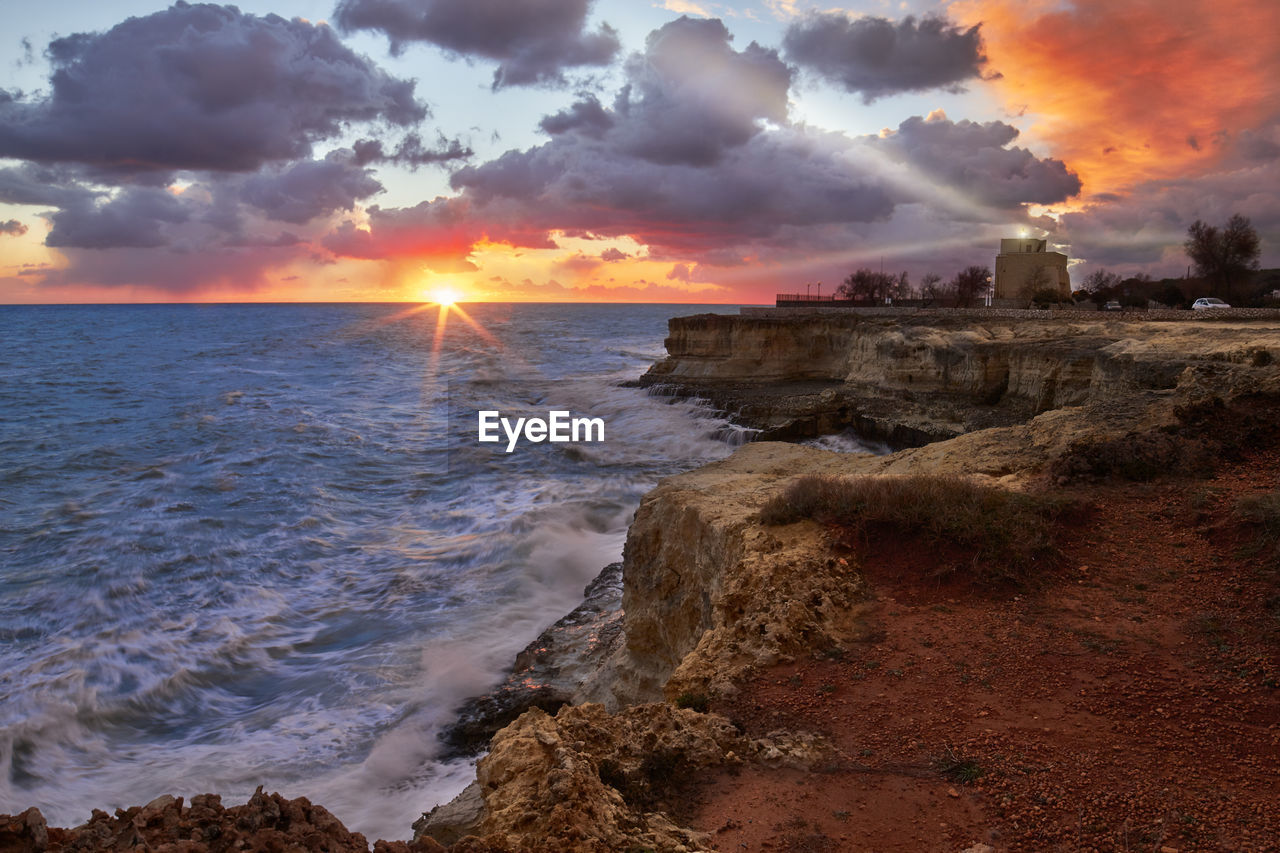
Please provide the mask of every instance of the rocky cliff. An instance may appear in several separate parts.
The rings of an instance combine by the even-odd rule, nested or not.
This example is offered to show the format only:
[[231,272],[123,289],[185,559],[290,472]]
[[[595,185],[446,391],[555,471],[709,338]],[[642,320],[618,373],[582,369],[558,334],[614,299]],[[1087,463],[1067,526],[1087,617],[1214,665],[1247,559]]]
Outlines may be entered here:
[[852,427],[865,435],[885,438],[901,446],[917,445],[988,427],[1014,424],[1051,409],[1123,398],[1134,392],[1171,390],[1186,367],[1196,364],[1270,364],[1277,355],[1277,321],[1199,323],[1150,322],[1062,312],[1052,317],[1005,315],[959,317],[950,312],[922,312],[894,316],[836,313],[800,316],[762,313],[749,315],[707,314],[671,319],[666,344],[668,356],[645,374],[640,383],[665,392],[703,396],[746,425],[761,429],[767,438],[792,438]]
[[[667,357],[647,374],[643,383],[709,397],[763,429],[801,431],[874,420],[884,435],[901,434],[928,443],[885,456],[842,454],[773,441],[748,444],[723,461],[668,479],[644,499],[629,532],[624,554],[623,637],[613,654],[577,689],[573,701],[552,718],[535,709],[498,734],[480,768],[469,820],[462,827],[427,818],[419,829],[443,839],[474,830],[493,844],[536,828],[537,837],[556,836],[563,849],[616,849],[620,843],[696,849],[707,839],[628,806],[610,777],[620,743],[655,747],[672,725],[669,706],[733,695],[753,671],[803,657],[834,655],[867,638],[865,586],[858,567],[834,554],[821,527],[811,522],[767,528],[759,524],[759,507],[791,480],[803,474],[867,475],[927,472],[980,478],[1018,490],[1037,482],[1106,472],[1138,457],[1159,470],[1228,450],[1215,432],[1247,434],[1259,417],[1269,426],[1280,384],[1272,359],[1280,350],[1280,323],[1194,325],[1066,320],[982,322],[841,316],[796,319],[702,315],[672,320]],[[733,743],[729,730],[716,729],[716,749],[699,750],[684,770],[719,766],[731,752],[741,761],[759,761],[761,750]],[[596,836],[573,836],[570,800],[600,828]],[[589,717],[593,731],[613,733],[595,745],[576,732]],[[1248,402],[1270,400],[1261,415]]]

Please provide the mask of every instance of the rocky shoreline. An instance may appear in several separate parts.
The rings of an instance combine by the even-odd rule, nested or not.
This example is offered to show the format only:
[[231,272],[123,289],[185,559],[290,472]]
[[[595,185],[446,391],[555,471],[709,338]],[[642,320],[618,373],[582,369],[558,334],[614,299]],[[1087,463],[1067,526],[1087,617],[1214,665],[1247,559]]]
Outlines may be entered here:
[[[586,590],[587,601],[524,649],[503,686],[467,704],[447,738],[451,749],[488,752],[478,763],[476,782],[457,800],[423,816],[407,849],[592,851],[717,849],[717,833],[735,829],[702,825],[692,808],[702,777],[849,772],[857,763],[813,721],[799,728],[774,709],[777,726],[754,724],[747,688],[766,673],[812,660],[840,661],[882,639],[878,601],[859,553],[836,550],[823,526],[811,522],[769,527],[760,523],[760,506],[806,473],[849,477],[921,473],[966,478],[1017,491],[1208,470],[1273,441],[1280,404],[1280,321],[1269,319],[1201,324],[1119,322],[1103,317],[977,317],[918,312],[908,315],[703,315],[672,319],[664,358],[639,383],[666,393],[703,397],[764,438],[799,438],[851,428],[903,449],[887,456],[842,454],[766,440],[745,445],[727,459],[668,479],[644,498],[630,529],[622,563],[608,567]],[[52,829],[41,847],[31,812],[0,824],[0,840],[22,850],[62,850]]]
[[[1251,402],[1280,396],[1280,376],[1272,366],[1280,350],[1280,323],[1259,321],[1204,326],[1066,319],[958,320],[952,317],[777,317],[701,315],[672,320],[667,359],[654,366],[639,383],[669,393],[703,397],[742,424],[769,434],[797,437],[859,426],[906,449],[886,457],[848,455],[765,441],[746,445],[728,459],[670,479],[645,498],[629,533],[624,560],[624,642],[576,691],[575,702],[599,702],[601,713],[656,714],[696,697],[734,697],[752,673],[817,654],[838,654],[867,640],[866,591],[856,573],[832,555],[819,529],[765,530],[756,519],[762,498],[804,473],[857,475],[920,472],[987,478],[1016,489],[1047,478],[1109,477],[1108,462],[1092,468],[1080,461],[1110,454],[1117,465],[1139,457],[1154,467],[1184,465],[1198,453],[1219,454],[1215,429],[1249,430],[1268,417],[1250,415]],[[470,829],[490,840],[519,835],[521,825],[538,826],[544,849],[612,849],[614,834],[645,823],[633,810],[587,828],[547,823],[539,818],[561,800],[547,786],[534,786],[522,804],[493,809],[498,795],[485,794]],[[517,725],[497,735],[477,777],[482,786],[520,774],[512,766]],[[556,720],[583,707],[575,703],[552,718],[534,713],[521,722],[538,727],[543,751],[561,738]],[[658,849],[703,849],[710,839],[681,835]],[[602,761],[597,755],[560,751],[560,768]],[[804,754],[810,768],[824,761],[819,750]]]
[[489,693],[468,700],[458,712],[457,720],[439,736],[449,748],[451,757],[477,754],[485,750],[494,734],[532,707],[551,714],[570,703],[588,674],[599,669],[605,660],[615,653],[622,639],[622,562],[607,565],[585,588],[583,603],[546,629],[518,654],[507,677]]

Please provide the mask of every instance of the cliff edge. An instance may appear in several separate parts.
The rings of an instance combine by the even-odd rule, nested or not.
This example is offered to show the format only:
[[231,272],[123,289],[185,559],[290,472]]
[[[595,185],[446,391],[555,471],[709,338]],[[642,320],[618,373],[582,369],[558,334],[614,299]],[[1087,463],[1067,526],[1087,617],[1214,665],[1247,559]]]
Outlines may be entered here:
[[792,439],[852,428],[864,436],[882,438],[900,446],[920,445],[989,427],[1016,424],[1053,409],[1110,401],[1120,403],[1137,393],[1173,390],[1184,370],[1193,365],[1270,365],[1277,356],[1276,336],[1280,321],[1158,322],[1063,312],[1000,312],[963,316],[941,311],[884,316],[840,312],[773,316],[763,312],[746,315],[705,314],[671,319],[665,344],[669,355],[641,377],[640,384],[660,392],[704,397],[741,423],[761,430],[764,438]]
[[[1243,445],[1269,433],[1280,397],[1280,323],[1246,322],[1203,325],[1092,320],[818,317],[789,318],[702,315],[672,320],[667,355],[641,381],[669,393],[702,395],[741,420],[764,431],[795,435],[871,425],[875,434],[917,445],[886,456],[837,453],[769,440],[748,444],[725,460],[667,479],[644,498],[629,532],[624,554],[623,638],[612,656],[582,684],[572,699],[590,712],[567,706],[555,717],[526,717],[496,735],[490,756],[481,762],[477,830],[495,845],[511,841],[556,799],[536,777],[493,773],[492,765],[511,761],[511,739],[530,726],[564,726],[586,712],[602,720],[668,713],[671,704],[734,708],[746,683],[777,667],[815,658],[837,659],[884,633],[857,554],[834,549],[828,530],[811,520],[773,528],[760,524],[761,506],[803,475],[854,477],[923,473],[974,479],[1012,490],[1047,489],[1142,472],[1140,479],[1213,466],[1215,460],[1237,457]],[[688,772],[711,772],[731,750],[738,762],[757,767],[758,750],[724,748],[701,764],[681,765]],[[612,759],[587,750],[558,758],[560,771],[537,770],[540,778],[586,764],[598,771]],[[625,826],[651,826],[633,811],[608,823],[637,845],[656,843],[649,829],[627,836]],[[658,849],[713,849],[716,841],[688,829]],[[562,834],[559,849],[621,849],[586,837],[576,847]],[[529,787],[522,806],[503,793],[511,783]],[[632,727],[626,737],[637,743],[654,742],[654,734]],[[799,764],[821,763],[820,750]],[[779,730],[778,737],[794,737],[809,733]],[[495,824],[499,802],[505,819]],[[432,834],[430,816],[420,826]]]

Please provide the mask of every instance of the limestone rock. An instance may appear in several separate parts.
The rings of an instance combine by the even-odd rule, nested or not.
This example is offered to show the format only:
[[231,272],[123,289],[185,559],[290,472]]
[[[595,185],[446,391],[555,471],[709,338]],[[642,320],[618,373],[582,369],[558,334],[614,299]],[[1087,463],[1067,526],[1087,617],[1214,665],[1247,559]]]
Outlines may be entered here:
[[555,717],[532,708],[494,738],[490,753],[477,764],[477,780],[485,801],[485,815],[476,832],[490,844],[521,843],[536,851],[613,851],[641,847],[674,851],[705,849],[705,838],[679,826],[665,813],[679,800],[682,786],[698,776],[698,771],[730,762],[729,754],[749,749],[734,727],[721,717],[659,703],[636,706],[611,715],[599,704],[563,707]]
[[900,447],[913,446],[987,428],[1021,423],[1040,412],[1173,390],[1186,367],[1208,364],[1267,367],[1280,351],[1280,323],[1273,319],[1212,323],[1125,320],[1094,314],[1045,318],[946,311],[917,311],[888,316],[826,311],[795,316],[784,312],[757,311],[738,315],[705,314],[671,319],[667,341],[668,356],[649,370],[639,384],[706,398],[740,423],[761,430],[765,439],[790,439],[853,427],[864,435],[883,438]]
[[415,840],[428,838],[449,846],[465,837],[474,835],[485,815],[485,803],[478,783],[472,782],[450,802],[438,805],[413,824]]

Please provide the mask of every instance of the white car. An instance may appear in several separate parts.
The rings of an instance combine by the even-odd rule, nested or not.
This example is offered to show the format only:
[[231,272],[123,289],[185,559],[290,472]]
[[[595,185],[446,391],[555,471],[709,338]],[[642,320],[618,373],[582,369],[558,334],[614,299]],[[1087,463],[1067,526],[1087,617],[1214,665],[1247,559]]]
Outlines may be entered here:
[[1232,306],[1220,299],[1212,297],[1206,297],[1195,300],[1192,306],[1193,310],[1203,310],[1229,308]]

